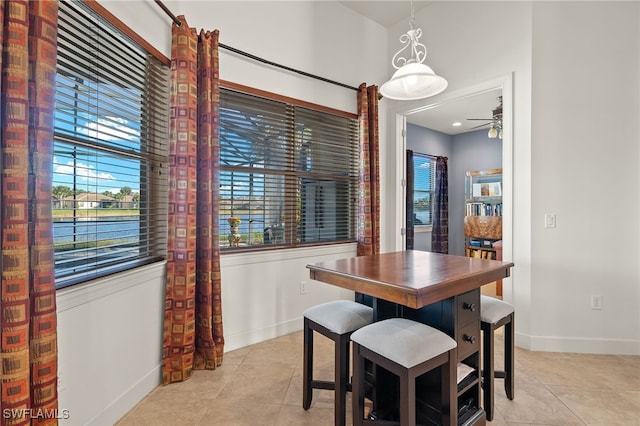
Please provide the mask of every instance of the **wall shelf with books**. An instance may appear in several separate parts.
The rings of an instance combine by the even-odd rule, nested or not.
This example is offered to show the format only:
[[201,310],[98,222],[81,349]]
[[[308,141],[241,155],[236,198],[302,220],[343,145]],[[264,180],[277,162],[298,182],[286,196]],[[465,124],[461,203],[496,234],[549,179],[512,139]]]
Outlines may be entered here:
[[[465,176],[465,216],[464,220],[465,250],[465,256],[484,259],[502,260],[502,248],[502,169],[491,169],[493,170],[473,171],[467,172]],[[502,292],[501,280],[496,285],[496,295],[501,296]]]
[[502,169],[492,169],[481,171],[470,171],[466,173],[465,181],[466,216],[502,216]]

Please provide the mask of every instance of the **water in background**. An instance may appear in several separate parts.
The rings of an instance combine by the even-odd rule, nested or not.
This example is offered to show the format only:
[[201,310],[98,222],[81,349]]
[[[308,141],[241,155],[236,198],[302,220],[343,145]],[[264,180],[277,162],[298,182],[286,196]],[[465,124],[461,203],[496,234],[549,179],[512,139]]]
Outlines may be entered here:
[[[58,245],[71,242],[76,241],[94,241],[98,239],[103,240],[125,240],[137,241],[139,237],[139,230],[140,226],[138,216],[115,216],[99,218],[79,218],[74,221],[72,218],[55,219],[53,223],[53,230],[54,244]],[[265,229],[264,216],[260,215],[236,214],[242,220],[237,231],[244,236],[250,233],[263,233]],[[230,229],[226,216],[219,218],[220,236],[227,236]]]

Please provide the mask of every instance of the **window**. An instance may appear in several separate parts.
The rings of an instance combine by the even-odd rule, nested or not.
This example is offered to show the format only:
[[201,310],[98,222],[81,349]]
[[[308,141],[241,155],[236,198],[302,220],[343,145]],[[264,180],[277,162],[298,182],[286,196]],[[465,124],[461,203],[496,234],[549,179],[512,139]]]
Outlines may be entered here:
[[61,287],[160,259],[166,252],[166,164],[169,115],[168,110],[169,69],[102,18],[79,2],[60,2],[58,29],[58,63],[57,67],[53,173],[53,224],[56,284]]
[[221,89],[220,112],[221,171],[220,178],[220,247],[224,249],[293,246],[351,240],[355,239],[357,179],[357,119],[227,89]]
[[424,154],[414,153],[413,158],[414,179],[413,198],[414,226],[432,226],[432,204],[431,202],[434,189],[433,187],[435,180],[435,164],[432,160],[432,157]]

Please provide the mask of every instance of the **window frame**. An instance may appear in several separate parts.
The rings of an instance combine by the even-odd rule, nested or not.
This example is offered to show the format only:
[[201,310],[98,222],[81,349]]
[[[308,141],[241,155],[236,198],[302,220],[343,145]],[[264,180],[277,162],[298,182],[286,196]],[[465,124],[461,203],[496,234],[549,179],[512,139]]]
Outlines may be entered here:
[[[72,10],[79,9],[87,16],[87,23],[100,22],[95,25],[106,29],[131,46],[147,65],[142,73],[134,78],[142,78],[142,91],[134,94],[144,105],[139,105],[140,121],[131,121],[138,130],[136,136],[140,137],[139,149],[113,146],[103,143],[97,136],[88,134],[84,137],[79,136],[77,131],[59,131],[64,125],[54,118],[54,146],[66,145],[74,152],[64,152],[75,158],[79,152],[94,153],[96,157],[105,156],[125,162],[114,166],[127,170],[130,166],[123,166],[129,161],[140,166],[136,169],[138,174],[139,198],[132,197],[131,202],[138,205],[139,213],[132,221],[138,236],[134,248],[126,256],[126,249],[113,261],[100,264],[101,255],[95,250],[95,255],[91,256],[91,249],[79,249],[80,259],[93,266],[77,267],[75,271],[58,274],[63,251],[56,250],[56,246],[61,244],[60,240],[54,240],[54,263],[57,268],[55,280],[57,290],[141,266],[162,261],[166,258],[166,209],[158,209],[154,206],[166,204],[167,185],[162,183],[165,179],[158,169],[167,163],[169,130],[167,125],[157,123],[169,122],[169,67],[170,61],[98,3],[84,1],[67,4],[62,3],[60,7],[68,7]],[[79,65],[76,73],[66,71],[58,65],[56,72],[61,80],[70,79],[80,81],[90,81],[92,75]],[[80,209],[75,192],[74,197],[72,234],[76,235],[76,212]],[[65,29],[70,39],[79,37],[74,32],[73,25],[87,25],[75,22]],[[70,110],[77,121],[83,110],[75,105]],[[54,170],[52,187],[59,185],[60,173]],[[87,240],[89,244],[94,244],[99,247],[100,233],[96,232],[96,238]],[[74,64],[75,59],[63,58],[65,64]],[[74,164],[71,176],[78,176],[78,169]],[[86,52],[92,52],[88,42]],[[127,202],[119,201],[119,208]],[[65,24],[59,20],[58,28]],[[56,89],[56,100],[58,100],[58,89]],[[116,65],[109,65],[116,71]],[[118,183],[127,182],[121,179]]]
[[[433,198],[435,191],[435,167],[434,156],[429,154],[421,153],[413,151],[414,170],[413,187],[413,197],[414,195],[413,205],[414,217],[416,210],[415,197],[417,192],[424,193],[428,193],[429,197],[429,209],[430,221],[426,224],[413,224],[415,232],[426,232],[431,231],[433,224]],[[429,160],[429,168],[430,178],[429,176],[430,189],[417,191],[416,188],[417,177],[416,168],[416,164],[417,159],[425,160]]]
[[[278,249],[284,249],[335,244],[357,241],[356,229],[357,209],[357,192],[358,130],[358,116],[355,114],[312,103],[270,92],[222,80],[219,89],[237,92],[251,96],[255,96],[270,101],[283,103],[295,108],[300,107],[318,112],[349,119],[355,127],[352,143],[355,151],[353,160],[356,173],[350,177],[352,194],[347,208],[351,211],[351,222],[349,226],[350,234],[348,238],[332,240],[303,242],[299,241],[291,242],[296,237],[285,228],[284,232],[286,241],[284,244],[257,244],[238,247],[231,247],[224,242],[220,244],[221,254],[226,254],[251,251],[262,251]],[[289,222],[293,219],[290,207],[295,201],[288,197],[286,202],[289,207],[288,213],[285,214]],[[282,175],[289,176],[287,185],[290,189],[293,184],[289,171],[284,171]],[[226,228],[221,225],[221,240],[225,239],[227,235]],[[225,168],[221,163],[221,173]],[[221,100],[220,109],[224,107]],[[222,157],[222,140],[221,142],[221,159]]]

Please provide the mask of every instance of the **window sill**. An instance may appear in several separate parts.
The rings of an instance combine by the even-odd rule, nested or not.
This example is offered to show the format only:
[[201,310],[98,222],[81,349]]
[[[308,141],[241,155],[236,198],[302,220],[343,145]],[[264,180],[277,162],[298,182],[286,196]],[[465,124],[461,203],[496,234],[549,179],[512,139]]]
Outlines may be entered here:
[[73,308],[108,296],[111,294],[126,290],[142,284],[156,278],[162,283],[166,273],[165,270],[166,261],[165,260],[149,264],[117,273],[93,280],[56,290],[56,296],[57,312],[62,312]]
[[288,259],[301,258],[334,254],[342,254],[346,257],[354,255],[357,248],[357,242],[347,242],[343,243],[337,243],[324,245],[304,246],[266,250],[231,252],[221,252],[221,261],[226,266],[244,265],[265,262],[271,262]]
[[414,226],[414,233],[422,233],[431,232],[432,230],[432,226],[430,225],[425,225],[421,226],[417,225],[419,226]]

